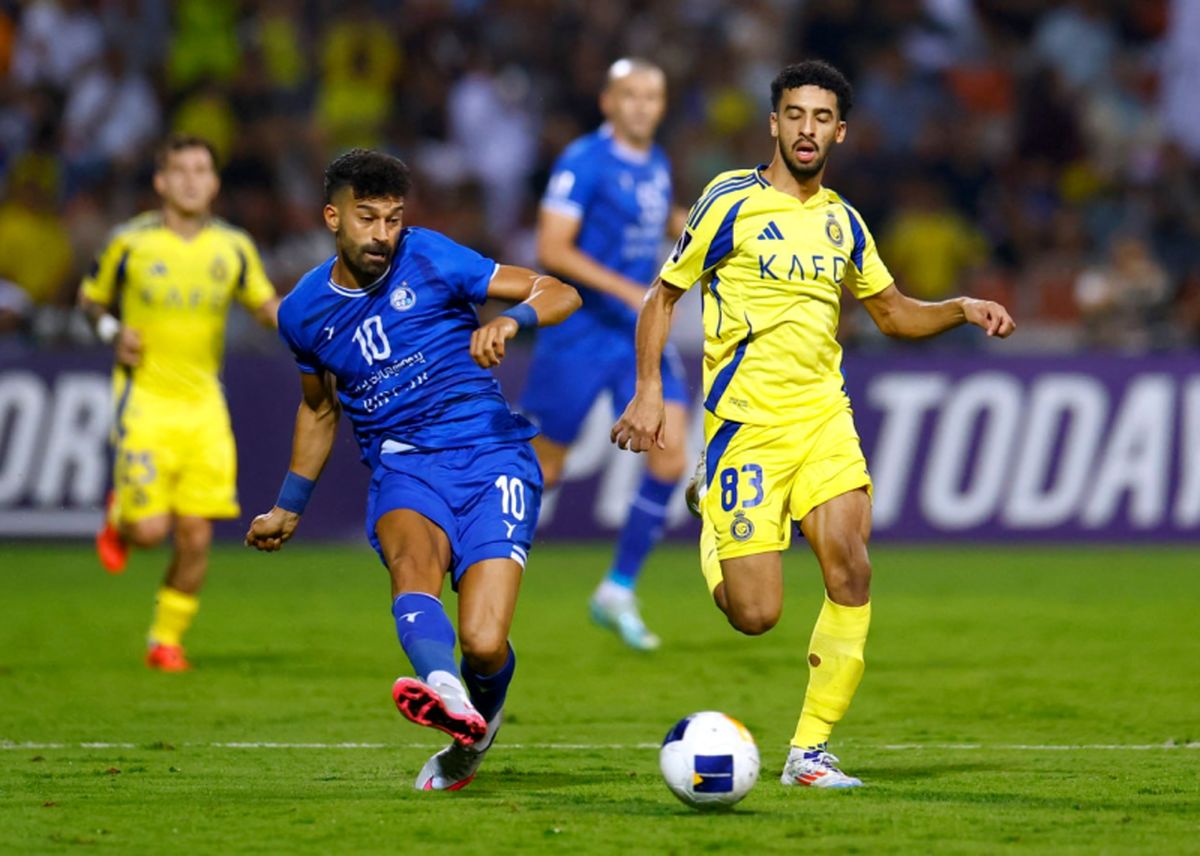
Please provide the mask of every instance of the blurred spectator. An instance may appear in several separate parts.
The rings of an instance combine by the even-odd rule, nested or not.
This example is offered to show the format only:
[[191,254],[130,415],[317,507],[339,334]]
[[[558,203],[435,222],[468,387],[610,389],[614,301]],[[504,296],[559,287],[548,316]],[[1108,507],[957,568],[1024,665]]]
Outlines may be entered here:
[[898,197],[899,209],[880,242],[880,253],[905,292],[923,300],[941,300],[960,293],[962,283],[968,272],[982,264],[987,259],[987,244],[982,234],[948,204],[944,190],[935,183],[924,180],[911,180],[904,185]]
[[1114,22],[1103,0],[1070,0],[1048,12],[1040,21],[1034,33],[1034,52],[1042,60],[1052,66],[1061,77],[1069,91],[1075,94],[1100,85],[1109,73],[1117,48],[1117,37]]
[[383,144],[382,132],[392,106],[394,85],[402,68],[402,54],[388,22],[374,16],[365,2],[355,2],[346,5],[330,23],[320,46],[321,76],[318,86],[315,118],[328,148],[336,152],[355,146],[379,147]]
[[529,176],[533,169],[536,150],[536,135],[534,118],[527,106],[530,89],[526,73],[512,65],[496,71],[488,58],[480,52],[472,66],[450,91],[447,106],[451,140],[463,155],[466,172],[483,186],[488,232],[496,239],[502,239],[518,222]]
[[167,59],[168,82],[177,91],[201,81],[229,81],[235,76],[239,66],[241,53],[237,32],[238,0],[176,0],[172,5],[174,13],[172,36]]
[[[319,218],[321,173],[330,156],[351,145],[383,146],[408,159],[417,179],[406,221],[440,228],[490,253],[527,254],[530,220],[552,159],[568,141],[601,122],[596,102],[606,67],[619,55],[646,54],[668,72],[669,109],[659,137],[676,166],[676,199],[687,206],[717,172],[769,160],[767,87],[780,64],[811,56],[827,57],[848,72],[858,91],[845,149],[833,162],[828,181],[876,228],[886,260],[904,286],[930,298],[966,293],[1015,298],[1024,347],[1058,347],[1080,339],[1123,346],[1110,328],[1141,317],[1141,339],[1167,340],[1165,324],[1099,299],[1085,334],[1077,293],[1108,293],[1082,274],[1089,259],[1107,257],[1121,235],[1141,235],[1146,258],[1166,277],[1153,317],[1173,316],[1199,345],[1200,281],[1200,2],[1185,0],[805,0],[613,0],[601,4],[549,0],[411,0],[402,4],[366,0],[0,0],[0,141],[0,180],[8,229],[69,233],[75,259],[87,259],[107,229],[149,204],[150,144],[166,127],[195,132],[215,142],[225,167],[222,215],[254,233],[278,286],[286,288],[331,247]],[[67,285],[78,280],[78,264],[56,251],[32,259],[45,268],[58,256],[68,259]],[[51,179],[32,192],[26,177],[35,161]],[[24,244],[14,261],[6,250],[0,266],[31,264]],[[53,293],[62,282],[35,287]]]
[[98,58],[103,50],[103,32],[100,22],[84,0],[36,0],[24,10],[17,35],[12,68],[14,79],[25,86],[48,85],[60,90],[67,90],[78,71]]
[[1105,264],[1085,271],[1076,282],[1075,295],[1084,320],[1084,342],[1087,346],[1137,351],[1166,347],[1172,343],[1164,335],[1166,307],[1169,294],[1167,277],[1163,268],[1151,255],[1148,244],[1139,237],[1124,236],[1115,241],[1109,259]]
[[71,89],[62,120],[62,150],[71,171],[78,177],[103,176],[113,164],[128,169],[149,151],[160,130],[160,116],[157,96],[142,73],[128,66],[124,53],[113,45],[104,52],[103,57],[84,70]]
[[0,279],[11,281],[22,289],[35,306],[69,302],[70,296],[66,289],[73,262],[70,238],[61,217],[57,214],[58,166],[44,155],[25,155],[10,171],[8,197],[0,206]]

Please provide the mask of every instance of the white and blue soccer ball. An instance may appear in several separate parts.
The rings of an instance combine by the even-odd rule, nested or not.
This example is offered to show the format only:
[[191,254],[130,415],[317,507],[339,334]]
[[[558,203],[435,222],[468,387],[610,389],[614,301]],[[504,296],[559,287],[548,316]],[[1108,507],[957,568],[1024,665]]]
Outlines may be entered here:
[[673,794],[686,804],[698,809],[730,807],[744,798],[757,781],[760,764],[758,749],[750,732],[742,723],[720,712],[707,711],[693,714],[679,721],[667,734],[660,751],[660,767],[666,784]]

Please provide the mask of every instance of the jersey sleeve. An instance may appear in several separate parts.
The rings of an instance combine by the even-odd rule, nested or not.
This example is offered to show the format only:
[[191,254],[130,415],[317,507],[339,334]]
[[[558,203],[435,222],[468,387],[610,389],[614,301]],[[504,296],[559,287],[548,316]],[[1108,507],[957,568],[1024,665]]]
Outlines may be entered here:
[[880,293],[893,283],[894,279],[880,257],[874,238],[857,212],[846,205],[846,210],[850,220],[853,243],[851,250],[851,261],[845,281],[845,286],[857,299],[862,300]]
[[499,266],[495,261],[437,232],[422,230],[428,256],[455,296],[472,304],[483,304],[488,298],[488,288]]
[[304,343],[305,339],[302,328],[297,319],[297,313],[293,312],[287,299],[281,305],[278,317],[278,331],[281,338],[291,352],[300,371],[307,374],[319,374],[322,369],[320,363],[310,349]]
[[241,267],[235,290],[236,299],[249,310],[256,310],[276,296],[276,291],[267,276],[258,252],[252,240],[240,235],[236,245]]
[[130,247],[125,235],[117,233],[96,258],[81,283],[80,292],[85,299],[106,306],[112,305],[125,278],[126,268]]
[[670,256],[661,269],[660,278],[669,285],[686,290],[699,281],[731,254],[735,250],[734,228],[738,214],[749,192],[742,184],[734,184],[734,190],[725,190],[730,184],[716,179],[689,211],[687,223]]
[[557,160],[554,166],[541,202],[542,207],[555,212],[581,219],[593,198],[598,181],[598,171],[595,165],[595,159],[586,157],[584,153],[568,151]]

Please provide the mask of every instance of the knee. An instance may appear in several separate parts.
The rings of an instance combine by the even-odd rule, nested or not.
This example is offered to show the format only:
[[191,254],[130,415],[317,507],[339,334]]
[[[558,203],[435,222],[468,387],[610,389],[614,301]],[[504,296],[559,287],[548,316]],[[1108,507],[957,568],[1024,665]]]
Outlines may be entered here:
[[508,637],[498,628],[461,628],[459,640],[463,656],[470,667],[480,674],[492,674],[504,666],[508,656]]
[[139,548],[148,548],[158,546],[166,539],[170,531],[170,521],[165,517],[142,520],[122,526],[122,536],[133,546]]
[[649,460],[647,466],[651,474],[659,481],[673,483],[678,482],[682,479],[688,468],[688,460],[683,448],[665,450],[658,456]]
[[730,624],[737,630],[745,635],[754,636],[761,635],[772,629],[778,623],[781,613],[781,606],[774,606],[759,604],[755,604],[727,610],[727,616]]
[[825,576],[828,595],[835,603],[846,606],[860,606],[866,604],[870,598],[871,568],[869,561],[864,555],[861,559],[837,564],[829,568]]

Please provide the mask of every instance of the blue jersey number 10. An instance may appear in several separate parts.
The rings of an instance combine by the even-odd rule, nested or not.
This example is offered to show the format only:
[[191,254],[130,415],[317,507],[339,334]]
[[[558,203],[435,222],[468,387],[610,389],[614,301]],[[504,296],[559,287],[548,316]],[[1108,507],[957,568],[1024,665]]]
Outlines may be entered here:
[[385,359],[391,355],[391,348],[382,324],[381,317],[377,315],[368,318],[356,329],[352,338],[359,346],[364,359],[370,366],[376,361]]

